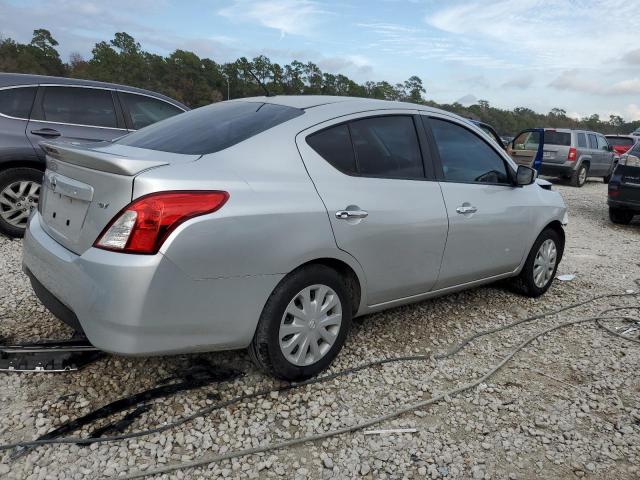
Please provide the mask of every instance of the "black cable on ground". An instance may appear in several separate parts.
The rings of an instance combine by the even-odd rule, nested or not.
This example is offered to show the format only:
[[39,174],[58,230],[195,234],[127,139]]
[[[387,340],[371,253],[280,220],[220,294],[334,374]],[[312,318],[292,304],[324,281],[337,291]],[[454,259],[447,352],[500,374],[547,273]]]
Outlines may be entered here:
[[[608,317],[596,316],[561,323],[548,328],[532,336],[523,342],[477,380],[452,389],[431,398],[403,407],[384,415],[373,418],[352,426],[273,444],[241,450],[237,450],[220,455],[206,455],[196,460],[177,463],[144,471],[135,471],[119,478],[130,479],[142,478],[153,475],[159,475],[182,469],[198,467],[212,463],[254,454],[277,450],[309,442],[314,442],[331,437],[353,432],[381,423],[450,398],[472,389],[485,382],[494,375],[502,368],[521,350],[536,339],[556,330],[577,324],[590,322],[626,319],[626,320],[639,321],[637,317],[621,316]],[[623,336],[621,338],[639,343],[640,341]]]
[[[443,359],[453,356],[474,340],[483,336],[499,332],[518,325],[543,318],[605,298],[636,296],[639,292],[630,292],[596,295],[585,301],[578,302],[540,314],[525,318],[504,326],[477,333],[466,338],[453,348],[444,353],[435,356],[425,355],[417,355],[388,358],[362,364],[358,366],[298,383],[293,383],[275,388],[266,388],[250,394],[244,394],[205,408],[174,421],[158,427],[125,434],[96,438],[73,437],[43,440],[25,441],[0,445],[0,451],[16,448],[33,447],[50,444],[64,444],[79,443],[86,444],[111,442],[130,439],[162,432],[184,424],[196,418],[207,415],[213,411],[227,407],[234,404],[276,392],[283,392],[305,386],[327,382],[336,378],[352,374],[372,367],[391,363],[409,361],[426,361],[434,359]],[[569,324],[600,320],[600,316],[575,321]],[[618,316],[606,319],[618,318],[639,321],[635,317]],[[640,279],[636,279],[635,283],[640,287]],[[333,434],[337,435],[344,432],[338,430]],[[473,387],[467,387],[457,393],[467,390]],[[606,327],[605,330],[615,333]],[[373,423],[377,423],[384,420],[379,420]],[[627,336],[622,338],[630,340]],[[432,400],[440,398],[435,396]],[[635,308],[633,307],[620,307],[624,308]],[[143,473],[147,475],[152,473]]]

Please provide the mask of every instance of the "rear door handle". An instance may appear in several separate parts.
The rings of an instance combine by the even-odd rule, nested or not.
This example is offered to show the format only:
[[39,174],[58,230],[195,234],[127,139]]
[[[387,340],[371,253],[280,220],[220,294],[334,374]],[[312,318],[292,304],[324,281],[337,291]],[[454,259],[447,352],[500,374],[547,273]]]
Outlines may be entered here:
[[58,137],[62,134],[56,130],[49,128],[44,128],[36,130],[31,130],[32,134],[41,136],[46,137]]
[[337,219],[362,219],[368,217],[368,212],[363,210],[342,210],[336,212],[335,215]]
[[456,208],[456,212],[460,214],[468,214],[477,212],[477,208],[473,206],[461,206]]

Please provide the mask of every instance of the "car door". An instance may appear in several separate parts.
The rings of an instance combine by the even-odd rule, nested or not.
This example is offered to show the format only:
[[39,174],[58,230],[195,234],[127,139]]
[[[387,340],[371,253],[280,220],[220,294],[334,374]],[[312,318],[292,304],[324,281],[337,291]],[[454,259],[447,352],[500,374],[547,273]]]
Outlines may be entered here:
[[448,223],[440,186],[434,179],[428,148],[425,152],[424,132],[414,111],[387,111],[383,113],[371,113],[346,117],[319,125],[299,134],[296,141],[309,174],[326,207],[338,247],[352,255],[361,265],[366,277],[367,302],[370,306],[427,292],[432,289],[437,280],[447,235]]
[[599,173],[602,175],[608,175],[611,169],[613,161],[613,156],[612,149],[606,139],[603,135],[598,134],[596,135],[597,139],[600,159],[600,168]]
[[602,168],[602,160],[600,152],[598,148],[598,143],[596,135],[593,133],[588,133],[587,135],[589,147],[589,154],[591,158],[590,163],[589,171],[589,175],[593,175],[598,173]]
[[184,110],[164,100],[146,95],[129,92],[119,91],[117,93],[122,106],[126,125],[129,130],[137,130],[157,122],[184,112]]
[[80,86],[61,86],[47,85],[39,88],[26,131],[29,139],[40,156],[44,159],[44,153],[38,144],[44,140],[60,138],[71,141],[80,142],[90,142],[108,140],[121,136],[127,133],[119,106],[114,100],[114,92],[110,89]]
[[542,138],[543,129],[526,129],[517,134],[512,142],[508,145],[506,150],[509,155],[518,165],[522,165],[538,169],[542,161],[543,150],[542,146],[544,145]]
[[449,231],[440,274],[436,287],[438,289],[459,285],[512,272],[518,268],[528,247],[532,217],[532,208],[528,206],[528,197],[522,188],[514,187],[513,180],[514,173],[507,160],[478,133],[454,119],[440,115],[422,116],[432,142],[437,177],[440,181],[449,221]]

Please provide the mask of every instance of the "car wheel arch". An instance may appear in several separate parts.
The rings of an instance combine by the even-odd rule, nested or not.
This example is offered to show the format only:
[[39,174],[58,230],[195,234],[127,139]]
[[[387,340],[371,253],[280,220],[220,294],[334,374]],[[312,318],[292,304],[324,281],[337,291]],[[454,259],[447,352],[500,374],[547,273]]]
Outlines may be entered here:
[[566,237],[564,229],[561,222],[557,220],[554,220],[546,225],[540,232],[541,234],[545,230],[550,229],[557,233],[559,237],[561,244],[559,250],[559,255],[558,264],[561,259],[563,254],[566,241]]
[[352,312],[354,316],[366,305],[364,290],[365,281],[363,272],[356,266],[352,265],[344,259],[339,259],[335,257],[323,257],[313,259],[299,265],[286,275],[289,275],[301,269],[310,265],[322,265],[330,268],[338,272],[345,281],[352,300]]
[[30,168],[42,171],[44,173],[46,166],[43,162],[36,161],[32,160],[13,160],[1,163],[0,164],[0,172],[11,169],[16,168]]

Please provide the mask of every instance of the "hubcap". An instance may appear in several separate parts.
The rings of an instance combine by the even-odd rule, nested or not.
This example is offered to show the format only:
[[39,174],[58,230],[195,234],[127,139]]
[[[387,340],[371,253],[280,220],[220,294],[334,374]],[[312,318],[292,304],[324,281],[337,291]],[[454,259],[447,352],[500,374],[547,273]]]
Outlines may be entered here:
[[278,336],[280,348],[286,359],[291,363],[297,366],[304,366],[316,363],[330,351],[338,336],[340,330],[342,318],[342,308],[340,300],[336,292],[328,286],[316,284],[308,287],[299,292],[289,303],[282,318]]
[[0,218],[14,227],[25,228],[29,216],[32,210],[38,207],[40,188],[40,183],[33,181],[16,181],[5,187],[0,193]]
[[552,277],[554,272],[557,258],[557,251],[555,243],[550,239],[543,242],[538,251],[535,258],[533,271],[534,281],[535,285],[539,288],[543,288],[548,284]]

